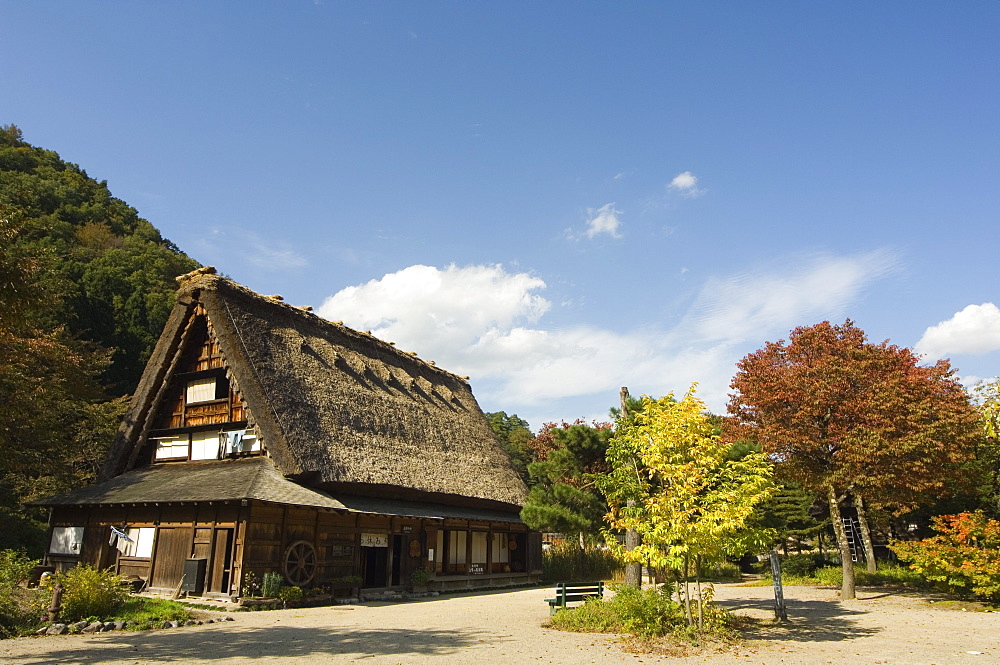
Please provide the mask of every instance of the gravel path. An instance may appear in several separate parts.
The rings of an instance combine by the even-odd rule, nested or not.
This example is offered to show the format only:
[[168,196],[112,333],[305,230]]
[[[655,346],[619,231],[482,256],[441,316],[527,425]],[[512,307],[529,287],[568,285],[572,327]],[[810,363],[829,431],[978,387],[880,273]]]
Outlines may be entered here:
[[[786,596],[791,623],[787,628],[760,626],[739,647],[704,650],[679,657],[625,653],[613,636],[559,632],[543,628],[549,610],[543,599],[551,596],[551,589],[488,592],[400,602],[234,614],[234,622],[165,630],[0,640],[0,665],[85,664],[106,663],[136,665],[167,662],[224,665],[243,663],[256,665],[318,663],[424,664],[433,663],[532,663],[571,664],[664,663],[717,665],[791,663],[803,665],[855,665],[883,663],[897,665],[1000,664],[1000,614],[939,610],[920,595],[863,590],[858,600],[838,603],[835,590],[788,586]],[[738,613],[770,619],[773,600],[770,588],[717,585],[715,598]]]

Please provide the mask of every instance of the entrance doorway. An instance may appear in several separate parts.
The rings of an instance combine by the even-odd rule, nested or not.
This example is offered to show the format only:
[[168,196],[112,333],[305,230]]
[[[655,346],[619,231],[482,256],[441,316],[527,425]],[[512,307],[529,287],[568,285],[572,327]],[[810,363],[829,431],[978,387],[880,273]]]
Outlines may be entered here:
[[361,557],[363,584],[364,588],[378,588],[387,586],[388,547],[375,547],[361,546]]
[[401,584],[401,572],[403,557],[404,536],[400,535],[393,535],[392,540],[392,552],[391,575],[391,585],[398,586]]

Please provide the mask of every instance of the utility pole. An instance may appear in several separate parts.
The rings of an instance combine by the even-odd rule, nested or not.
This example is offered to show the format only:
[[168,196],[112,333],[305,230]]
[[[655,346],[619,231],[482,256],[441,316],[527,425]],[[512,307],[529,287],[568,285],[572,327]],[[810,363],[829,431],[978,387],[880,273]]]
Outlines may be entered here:
[[[625,569],[625,584],[637,588],[641,588],[642,580],[642,564],[638,563],[628,563]],[[625,536],[625,545],[627,551],[631,551],[641,544],[641,540],[638,532],[634,529],[627,529]],[[628,406],[629,392],[627,387],[620,388],[621,414],[621,421],[624,422],[628,416]],[[627,500],[627,507],[632,508],[636,507],[636,503],[634,499]]]

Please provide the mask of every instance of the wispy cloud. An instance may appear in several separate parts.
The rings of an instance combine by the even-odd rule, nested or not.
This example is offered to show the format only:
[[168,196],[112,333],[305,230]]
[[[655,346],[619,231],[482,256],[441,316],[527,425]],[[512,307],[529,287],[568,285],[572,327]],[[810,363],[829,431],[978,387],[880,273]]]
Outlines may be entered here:
[[236,260],[242,261],[266,270],[279,271],[308,267],[309,263],[306,257],[296,251],[286,243],[277,239],[263,236],[256,232],[245,229],[234,229],[226,227],[214,227],[197,246],[197,257],[207,264],[214,264],[224,270]]
[[622,212],[616,209],[613,202],[605,205],[597,209],[588,209],[588,214],[589,218],[586,224],[586,228],[585,235],[590,239],[602,234],[607,234],[614,238],[621,238],[619,231],[621,224],[620,216]]
[[927,328],[915,347],[917,352],[931,359],[937,359],[953,353],[980,354],[1000,350],[1000,308],[990,302],[979,305],[969,305],[949,319]]
[[569,418],[590,414],[550,412],[561,399],[591,395],[605,401],[624,384],[657,396],[699,382],[701,395],[715,411],[723,411],[735,362],[770,339],[785,336],[791,328],[825,319],[839,319],[867,285],[892,271],[896,260],[890,253],[874,253],[856,256],[804,258],[794,268],[711,278],[705,282],[693,306],[674,327],[653,322],[631,330],[618,331],[590,325],[546,326],[544,320],[553,305],[540,294],[547,287],[542,279],[527,273],[512,273],[497,265],[457,267],[413,266],[332,295],[318,310],[319,314],[374,333],[455,373],[472,375],[477,396],[501,408],[516,409],[522,417]]
[[698,178],[689,171],[686,171],[675,176],[667,186],[668,190],[675,192],[683,196],[691,198],[697,197],[703,195],[707,190],[698,188]]

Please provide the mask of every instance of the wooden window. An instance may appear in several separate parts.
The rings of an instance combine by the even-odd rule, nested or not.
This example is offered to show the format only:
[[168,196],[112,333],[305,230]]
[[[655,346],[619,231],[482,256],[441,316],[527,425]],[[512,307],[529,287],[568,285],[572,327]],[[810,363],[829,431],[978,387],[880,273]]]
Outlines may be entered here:
[[218,432],[212,431],[204,431],[191,433],[191,451],[190,460],[220,459],[220,437]]
[[49,554],[75,555],[79,555],[83,541],[84,527],[80,526],[72,526],[68,527],[54,527],[52,533],[49,549]]
[[175,459],[187,459],[189,452],[189,435],[183,435],[168,437],[163,437],[155,439],[156,450],[155,457],[158,460]]
[[505,533],[493,533],[492,552],[492,559],[493,563],[509,563],[509,550],[508,546],[509,534]]
[[487,533],[482,531],[474,531],[470,534],[472,539],[471,546],[471,564],[485,564],[487,560]]
[[214,376],[205,378],[197,379],[187,382],[185,402],[189,404],[211,401],[216,399],[217,387],[216,389],[217,380]]
[[132,542],[126,542],[126,549],[123,555],[126,556],[148,558],[152,556],[152,548],[155,531],[155,527],[129,527],[126,531],[126,535],[130,538]]

